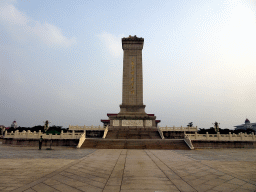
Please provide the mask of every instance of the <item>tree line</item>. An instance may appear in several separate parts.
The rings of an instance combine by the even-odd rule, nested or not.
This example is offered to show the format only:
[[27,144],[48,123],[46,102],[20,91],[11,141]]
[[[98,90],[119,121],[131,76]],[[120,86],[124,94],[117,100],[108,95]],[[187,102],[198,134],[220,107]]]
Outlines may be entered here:
[[[223,129],[219,128],[219,133],[222,134],[229,134],[230,131],[232,135],[234,133],[236,134],[241,133],[245,133],[249,134],[254,133],[256,132],[252,129],[248,129],[244,130],[243,129],[233,130],[227,128]],[[212,127],[211,127],[207,129],[203,128],[199,128],[198,133],[201,134],[206,134],[207,131],[209,135],[210,134],[216,134],[216,132],[214,128]]]

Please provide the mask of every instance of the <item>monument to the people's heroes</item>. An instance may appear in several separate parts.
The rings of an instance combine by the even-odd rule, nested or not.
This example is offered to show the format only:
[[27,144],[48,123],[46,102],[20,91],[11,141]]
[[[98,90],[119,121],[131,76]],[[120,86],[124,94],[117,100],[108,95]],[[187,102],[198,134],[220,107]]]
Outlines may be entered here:
[[107,114],[109,118],[108,120],[101,120],[105,125],[109,125],[109,129],[117,129],[124,128],[122,129],[131,128],[150,128],[155,129],[160,120],[156,120],[156,116],[153,114],[147,114],[145,111],[145,106],[143,103],[143,81],[142,58],[142,51],[144,42],[144,38],[139,38],[135,36],[130,36],[127,38],[122,38],[123,60],[123,74],[122,97],[122,103],[120,106],[120,112],[117,114]]

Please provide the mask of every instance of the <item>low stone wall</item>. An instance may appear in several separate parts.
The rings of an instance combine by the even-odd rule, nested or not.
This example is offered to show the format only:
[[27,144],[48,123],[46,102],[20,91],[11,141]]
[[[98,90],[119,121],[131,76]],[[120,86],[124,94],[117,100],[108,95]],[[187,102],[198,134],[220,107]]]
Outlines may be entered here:
[[[2,142],[2,144],[24,146],[39,146],[39,139],[32,139],[14,138],[4,138]],[[48,139],[44,139],[42,145],[43,146],[72,146],[76,147],[78,145],[79,139],[51,139],[53,140]]]
[[216,141],[196,140],[192,140],[193,147],[196,149],[203,149],[208,148],[212,149],[223,148],[256,148],[256,141]]

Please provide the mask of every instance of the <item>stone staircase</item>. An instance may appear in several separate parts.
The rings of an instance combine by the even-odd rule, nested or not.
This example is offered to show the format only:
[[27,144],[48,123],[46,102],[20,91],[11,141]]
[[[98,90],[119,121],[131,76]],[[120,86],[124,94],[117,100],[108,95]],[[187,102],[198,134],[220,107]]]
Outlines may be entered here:
[[87,138],[84,142],[81,148],[86,148],[107,149],[168,149],[185,150],[189,150],[189,148],[183,139],[132,139],[95,139]]
[[135,128],[130,127],[128,128],[124,128],[118,129],[120,128],[115,128],[109,129],[107,134],[106,139],[161,139],[157,128],[141,128],[133,127]]

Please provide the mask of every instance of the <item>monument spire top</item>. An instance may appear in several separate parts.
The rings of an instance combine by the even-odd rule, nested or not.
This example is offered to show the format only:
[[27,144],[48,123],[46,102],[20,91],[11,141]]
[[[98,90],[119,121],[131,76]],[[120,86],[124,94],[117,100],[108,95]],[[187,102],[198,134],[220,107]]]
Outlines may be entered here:
[[140,37],[138,37],[135,35],[133,36],[129,35],[129,37],[124,37],[123,36],[122,41],[130,41],[135,40],[140,41],[144,41],[144,38]]

